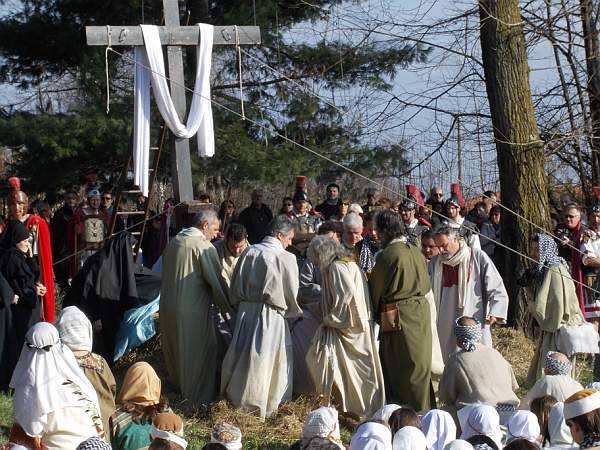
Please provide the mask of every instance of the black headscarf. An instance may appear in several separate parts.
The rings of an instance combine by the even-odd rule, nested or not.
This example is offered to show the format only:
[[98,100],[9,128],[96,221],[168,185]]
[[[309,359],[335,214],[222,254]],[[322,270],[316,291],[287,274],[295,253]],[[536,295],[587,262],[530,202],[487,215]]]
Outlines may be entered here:
[[30,238],[30,234],[23,223],[17,220],[12,220],[8,223],[7,227],[2,235],[1,247],[6,250],[14,247],[17,243]]

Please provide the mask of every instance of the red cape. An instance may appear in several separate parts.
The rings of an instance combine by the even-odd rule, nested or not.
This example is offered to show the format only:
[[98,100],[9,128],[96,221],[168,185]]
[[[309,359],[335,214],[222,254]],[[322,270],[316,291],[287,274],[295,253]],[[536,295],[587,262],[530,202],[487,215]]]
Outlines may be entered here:
[[53,264],[51,240],[49,228],[48,224],[45,219],[37,215],[30,215],[25,222],[26,229],[30,230],[37,225],[37,231],[40,272],[40,282],[45,286],[47,290],[42,300],[42,306],[43,320],[52,323],[55,319],[55,296],[53,270]]

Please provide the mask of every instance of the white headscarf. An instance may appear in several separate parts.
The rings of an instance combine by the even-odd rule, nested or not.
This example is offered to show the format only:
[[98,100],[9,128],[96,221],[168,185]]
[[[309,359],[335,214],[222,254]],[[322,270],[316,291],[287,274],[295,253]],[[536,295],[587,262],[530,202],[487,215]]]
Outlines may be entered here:
[[535,444],[539,444],[540,428],[538,420],[536,415],[529,411],[524,410],[520,410],[515,412],[513,416],[507,421],[507,431],[506,442],[507,444],[516,439],[525,439]]
[[39,436],[44,430],[45,416],[54,411],[70,406],[81,406],[81,400],[74,395],[74,390],[63,383],[68,380],[79,389],[86,400],[90,402],[91,407],[97,410],[91,413],[99,416],[100,410],[96,393],[93,387],[80,368],[71,350],[60,342],[58,330],[52,325],[44,321],[33,326],[27,333],[24,345],[9,386],[15,390],[13,402],[14,414],[16,421],[29,436]]
[[390,417],[396,410],[401,409],[401,406],[396,404],[387,404],[377,411],[375,413],[372,417],[372,419],[385,421],[386,425],[389,421]]
[[338,419],[338,413],[335,408],[323,406],[309,413],[306,418],[304,423],[302,435],[302,442],[306,448],[316,447],[318,443],[325,441],[330,442],[342,449],[339,424]]
[[427,450],[427,441],[424,434],[418,428],[411,426],[405,426],[396,432],[393,439],[393,450]]
[[462,431],[460,438],[465,440],[476,435],[485,435],[491,438],[496,444],[498,448],[503,448],[502,441],[502,432],[500,428],[500,421],[498,413],[494,407],[482,404],[471,404],[459,410],[457,413]]
[[551,408],[548,420],[548,432],[550,440],[549,446],[554,447],[559,447],[561,446],[570,448],[574,446],[574,441],[569,428],[566,424],[563,411],[564,407],[564,403],[558,402]]
[[350,447],[353,450],[392,450],[392,435],[389,427],[380,423],[374,422],[367,422],[360,425],[357,429],[351,440]]
[[78,351],[92,352],[93,332],[92,325],[88,318],[80,309],[75,306],[69,306],[62,310],[56,323],[56,327],[60,335],[61,341],[70,348],[73,352]]
[[457,440],[452,441],[445,446],[444,450],[472,450],[475,448],[468,441],[460,439],[455,439]]
[[426,436],[429,450],[443,450],[448,443],[456,439],[456,433],[457,431],[455,423],[452,417],[448,412],[437,409],[433,409],[423,416],[421,420],[422,428]]

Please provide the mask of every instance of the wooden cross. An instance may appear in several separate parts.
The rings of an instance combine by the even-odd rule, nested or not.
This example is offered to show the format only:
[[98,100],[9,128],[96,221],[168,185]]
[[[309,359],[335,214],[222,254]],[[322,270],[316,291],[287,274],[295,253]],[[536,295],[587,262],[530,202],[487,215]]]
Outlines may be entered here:
[[[181,46],[196,46],[199,41],[199,29],[195,26],[180,26],[180,22],[178,0],[163,0],[165,26],[159,28],[159,33],[162,44],[168,46],[167,54],[171,96],[180,119],[185,123],[186,105],[186,98],[184,84],[183,59]],[[175,139],[175,152],[172,152],[171,164],[175,197],[180,202],[191,202],[193,198],[193,192],[191,168],[191,162],[188,139]],[[141,28],[137,26],[110,26],[110,39],[108,27],[104,26],[86,26],[86,32],[87,44],[91,46],[124,46],[140,46],[144,45]],[[236,33],[240,45],[257,45],[261,43],[260,30],[259,26],[243,26],[239,27],[229,26],[214,26],[214,45],[236,45]]]

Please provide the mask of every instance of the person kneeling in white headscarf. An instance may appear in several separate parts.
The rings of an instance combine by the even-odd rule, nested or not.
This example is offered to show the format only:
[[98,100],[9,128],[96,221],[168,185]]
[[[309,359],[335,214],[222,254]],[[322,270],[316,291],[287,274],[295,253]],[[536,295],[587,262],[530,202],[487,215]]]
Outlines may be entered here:
[[82,442],[91,437],[100,436],[104,433],[97,396],[93,387],[80,368],[71,350],[61,343],[57,329],[49,323],[42,322],[33,326],[27,333],[22,351],[10,384],[15,391],[13,403],[15,420],[30,437],[40,437],[43,448],[47,450],[57,450],[74,449]]
[[69,306],[62,310],[56,324],[62,342],[73,352],[79,366],[94,388],[98,397],[104,430],[109,430],[109,419],[116,409],[115,399],[116,393],[116,382],[113,374],[106,360],[101,356],[92,352],[93,336],[92,324],[83,312],[75,306]]

